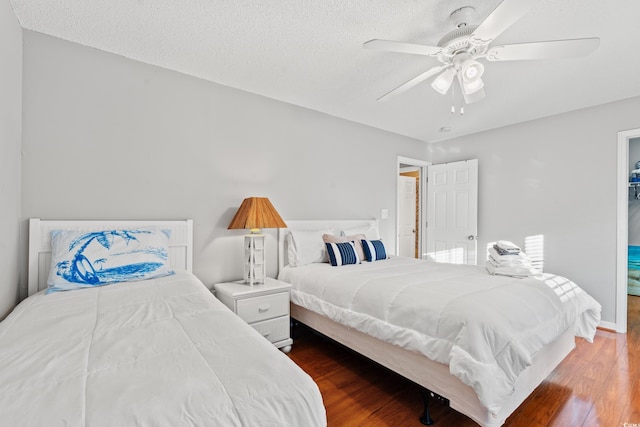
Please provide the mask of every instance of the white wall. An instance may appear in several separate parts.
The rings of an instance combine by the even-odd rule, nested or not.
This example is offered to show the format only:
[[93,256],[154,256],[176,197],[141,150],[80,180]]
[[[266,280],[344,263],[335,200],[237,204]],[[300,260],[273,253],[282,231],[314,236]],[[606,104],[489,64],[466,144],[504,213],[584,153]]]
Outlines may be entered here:
[[[420,158],[426,154],[424,143],[212,83],[36,33],[24,31],[24,114],[22,218],[37,217],[52,219],[169,218],[193,218],[195,231],[194,272],[207,284],[242,277],[242,231],[225,229],[245,196],[268,196],[284,219],[308,219],[377,218],[381,208],[389,208],[390,218],[381,221],[381,235],[395,247],[395,220],[397,155]],[[275,230],[267,230],[268,276],[276,275]]]
[[479,248],[485,248],[487,243],[499,239],[511,240],[522,245],[526,236],[543,234],[545,244],[545,271],[567,276],[583,287],[603,305],[603,321],[615,323],[616,279],[616,193],[617,131],[640,127],[640,97],[626,100],[429,145],[434,164],[472,158],[479,158]]
[[0,319],[4,318],[13,307],[17,301],[19,273],[18,261],[20,206],[20,159],[21,113],[22,63],[22,31],[8,0],[1,0],[0,5],[0,195],[0,234],[2,238],[0,245]]

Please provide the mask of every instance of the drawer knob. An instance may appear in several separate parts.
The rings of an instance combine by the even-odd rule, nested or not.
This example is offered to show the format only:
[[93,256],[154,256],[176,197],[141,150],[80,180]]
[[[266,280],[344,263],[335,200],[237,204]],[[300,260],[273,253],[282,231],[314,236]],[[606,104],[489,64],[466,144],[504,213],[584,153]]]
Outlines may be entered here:
[[270,309],[270,305],[266,304],[258,307],[258,311],[261,313],[265,313],[266,312]]
[[270,334],[270,332],[268,331],[266,331],[262,333],[263,337],[268,337]]

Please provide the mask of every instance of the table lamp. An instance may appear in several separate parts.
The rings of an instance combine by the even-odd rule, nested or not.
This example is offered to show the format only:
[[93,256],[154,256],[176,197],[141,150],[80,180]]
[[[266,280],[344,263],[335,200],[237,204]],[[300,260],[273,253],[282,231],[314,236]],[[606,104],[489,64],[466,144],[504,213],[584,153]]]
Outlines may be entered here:
[[264,283],[266,274],[265,259],[265,248],[264,235],[260,233],[262,228],[286,228],[287,226],[271,203],[267,197],[249,197],[244,200],[229,225],[227,229],[249,229],[250,233],[244,236],[244,271],[243,282],[251,286]]

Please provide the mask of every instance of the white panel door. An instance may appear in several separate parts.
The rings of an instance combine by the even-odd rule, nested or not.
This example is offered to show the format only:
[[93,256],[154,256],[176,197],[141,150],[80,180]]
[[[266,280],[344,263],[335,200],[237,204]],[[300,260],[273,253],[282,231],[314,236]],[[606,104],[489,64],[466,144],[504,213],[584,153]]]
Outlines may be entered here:
[[408,257],[415,258],[416,232],[416,177],[402,176],[398,176],[399,226],[399,251],[398,255]]
[[478,159],[428,166],[427,198],[427,258],[440,262],[445,262],[461,264],[477,264],[477,223]]

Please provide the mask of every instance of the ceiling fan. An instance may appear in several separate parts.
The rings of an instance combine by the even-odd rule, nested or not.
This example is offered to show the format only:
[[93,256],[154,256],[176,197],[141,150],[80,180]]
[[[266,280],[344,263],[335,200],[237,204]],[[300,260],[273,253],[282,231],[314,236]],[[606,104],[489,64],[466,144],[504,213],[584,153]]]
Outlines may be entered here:
[[585,56],[599,47],[599,38],[588,38],[547,41],[492,46],[491,42],[525,14],[538,0],[503,0],[489,16],[479,25],[467,25],[475,9],[470,6],[461,7],[451,13],[450,17],[457,27],[442,37],[437,46],[433,46],[378,39],[369,40],[363,44],[363,48],[383,51],[414,54],[436,57],[442,65],[431,68],[383,95],[378,100],[386,99],[403,92],[437,74],[431,85],[439,93],[446,94],[452,86],[454,79],[458,81],[465,103],[470,104],[485,97],[483,77],[484,65],[477,60],[484,58],[489,61],[504,61],[550,59]]

